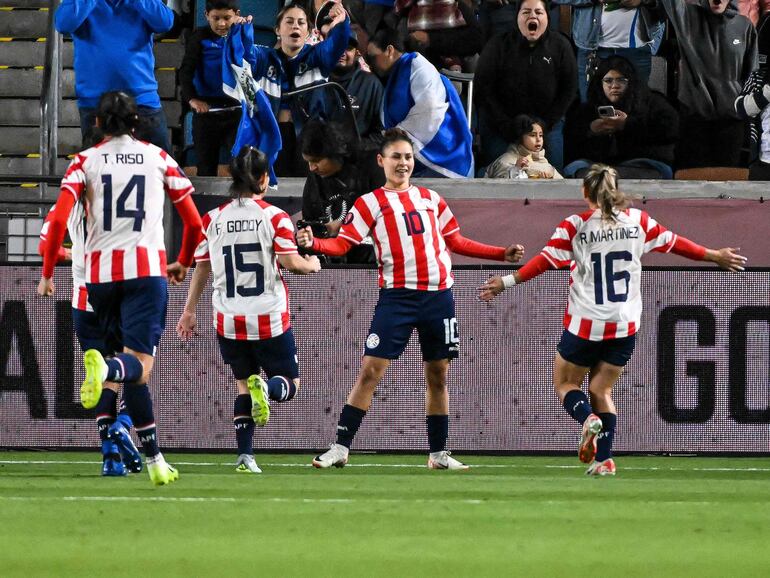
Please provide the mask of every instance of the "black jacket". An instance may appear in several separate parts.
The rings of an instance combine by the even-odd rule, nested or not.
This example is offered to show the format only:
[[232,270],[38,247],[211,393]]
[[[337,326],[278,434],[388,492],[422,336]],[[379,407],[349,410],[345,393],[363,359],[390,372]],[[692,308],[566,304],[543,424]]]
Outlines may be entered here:
[[723,14],[718,16],[711,13],[706,0],[687,2],[683,0],[659,0],[676,35],[681,56],[678,98],[690,113],[706,119],[737,118],[733,103],[751,74],[757,67],[757,34],[750,20],[739,14],[732,3]]
[[633,109],[627,111],[622,103],[614,106],[628,115],[624,129],[610,135],[591,133],[590,124],[599,117],[596,106],[610,104],[609,102],[588,102],[581,105],[568,119],[565,131],[565,141],[569,142],[576,157],[612,165],[621,162],[639,158],[649,158],[672,165],[674,160],[674,147],[679,135],[679,114],[661,93],[643,89]]
[[[341,75],[333,73],[328,80],[338,83],[346,90],[356,118],[356,124],[362,140],[362,148],[371,149],[378,148],[381,141],[383,128],[381,118],[382,99],[384,90],[381,82],[374,74],[362,71],[357,62],[352,71]],[[345,112],[341,111],[333,116],[334,120],[346,121]]]
[[[225,95],[222,89],[222,53],[225,39],[213,32],[208,25],[197,29],[189,35],[185,44],[185,51],[182,62],[178,70],[178,75],[182,104],[187,105],[190,99],[195,98],[206,102],[210,105],[216,107],[238,106],[239,102]],[[198,88],[204,88],[203,94]]]
[[549,129],[564,116],[577,91],[577,73],[575,56],[568,39],[559,33],[548,31],[531,47],[516,27],[513,31],[493,37],[486,45],[478,62],[475,77],[476,103],[486,117],[489,125],[503,138],[509,142],[514,140],[512,121],[518,114],[528,114],[540,117]]
[[[304,220],[325,222],[343,219],[357,198],[382,186],[386,181],[382,170],[377,164],[372,154],[362,154],[358,160],[346,159],[340,172],[332,176],[324,178],[311,173],[306,180],[303,192],[302,213]],[[325,228],[314,228],[314,234],[321,236],[326,236]]]

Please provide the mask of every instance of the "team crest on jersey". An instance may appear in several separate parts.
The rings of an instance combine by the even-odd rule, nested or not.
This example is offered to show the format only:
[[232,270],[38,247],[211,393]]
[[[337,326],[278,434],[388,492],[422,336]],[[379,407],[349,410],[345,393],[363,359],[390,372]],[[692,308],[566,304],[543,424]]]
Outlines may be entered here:
[[367,338],[366,343],[366,347],[369,349],[373,349],[377,348],[380,342],[379,336],[375,333],[371,333]]
[[268,68],[265,76],[268,78],[273,80],[277,78],[277,74],[276,69],[274,65],[270,65]]

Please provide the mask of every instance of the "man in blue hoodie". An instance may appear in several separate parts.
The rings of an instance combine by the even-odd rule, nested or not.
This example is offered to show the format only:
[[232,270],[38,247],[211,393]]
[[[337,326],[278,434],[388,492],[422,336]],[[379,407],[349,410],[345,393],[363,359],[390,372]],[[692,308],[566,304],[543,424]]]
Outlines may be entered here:
[[153,34],[169,31],[173,24],[173,12],[160,0],[63,0],[55,14],[56,29],[63,34],[70,34],[74,42],[74,67],[81,126],[84,144],[89,141],[94,124],[96,107],[102,94],[109,91],[124,91],[135,98],[144,127],[136,135],[170,152],[167,125],[158,94],[158,86],[154,73]]

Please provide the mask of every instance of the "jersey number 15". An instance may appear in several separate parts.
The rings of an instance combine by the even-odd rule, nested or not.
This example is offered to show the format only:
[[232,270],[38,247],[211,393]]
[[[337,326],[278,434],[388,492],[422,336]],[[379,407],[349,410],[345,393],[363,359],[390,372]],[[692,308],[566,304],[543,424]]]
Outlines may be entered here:
[[[262,252],[261,243],[240,243],[222,247],[225,268],[226,282],[226,298],[234,298],[237,290],[238,295],[244,297],[249,297],[261,295],[264,291],[264,267],[259,263],[250,262],[250,263],[245,262],[244,255],[250,252]],[[235,272],[242,273],[255,273],[255,286],[236,285]]]

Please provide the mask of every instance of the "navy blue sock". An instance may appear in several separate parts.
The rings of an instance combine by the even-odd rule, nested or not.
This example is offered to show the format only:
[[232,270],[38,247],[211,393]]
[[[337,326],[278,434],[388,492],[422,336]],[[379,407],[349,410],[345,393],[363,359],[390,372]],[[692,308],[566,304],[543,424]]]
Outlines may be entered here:
[[440,452],[446,450],[446,443],[448,436],[449,419],[447,415],[427,415],[426,420],[427,430],[430,452]]
[[123,394],[120,402],[118,408],[118,415],[116,421],[120,423],[128,432],[133,428],[133,421],[126,408],[125,399],[125,387],[123,387]]
[[96,422],[100,439],[103,443],[102,446],[102,452],[105,457],[115,458],[111,443],[105,444],[108,440],[107,436],[109,427],[115,422],[117,413],[116,406],[117,393],[110,389],[104,388],[95,409],[96,415]]
[[337,443],[350,448],[353,440],[357,432],[366,413],[366,411],[350,405],[345,404],[341,412],[337,428]]
[[253,452],[253,435],[255,427],[255,423],[251,415],[252,402],[249,394],[240,394],[235,398],[234,405],[233,420],[239,454],[246,454],[251,455]]
[[279,402],[285,402],[290,400],[295,396],[297,389],[293,381],[283,376],[274,376],[267,381],[268,393],[270,399]]
[[105,360],[108,368],[107,379],[106,381],[124,383],[136,382],[142,377],[143,367],[141,363],[137,357],[128,353],[121,353],[112,358]]
[[601,431],[597,437],[597,451],[595,461],[603,461],[613,456],[611,452],[617,421],[617,415],[612,413],[599,413],[598,416],[602,421],[603,426]]
[[594,413],[586,395],[580,390],[571,390],[565,395],[563,403],[564,408],[570,416],[582,425],[590,414]]
[[149,390],[146,384],[131,383],[127,383],[124,388],[124,397],[127,409],[134,420],[137,433],[144,453],[147,458],[153,457],[160,453],[158,446],[156,427],[153,411],[153,405]]

